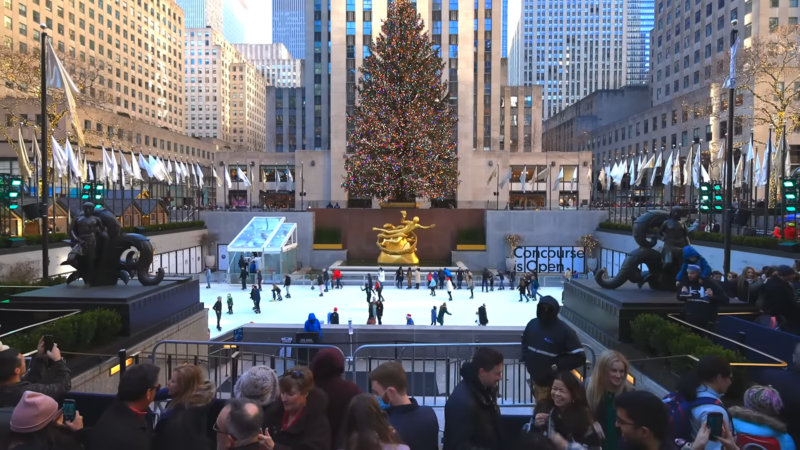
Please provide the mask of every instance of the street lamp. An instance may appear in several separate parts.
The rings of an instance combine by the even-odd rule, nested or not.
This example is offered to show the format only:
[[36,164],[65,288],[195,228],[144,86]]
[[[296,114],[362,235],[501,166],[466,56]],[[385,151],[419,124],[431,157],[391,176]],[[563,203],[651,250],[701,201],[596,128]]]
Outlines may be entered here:
[[738,20],[734,19],[731,22],[732,27],[730,36],[731,48],[731,79],[729,85],[728,118],[727,137],[727,151],[725,157],[725,195],[726,199],[725,204],[725,209],[723,213],[724,235],[724,247],[723,272],[726,274],[730,272],[731,256],[731,245],[732,221],[728,211],[732,210],[733,204],[733,133],[735,116],[734,115],[735,92],[736,86],[735,79],[733,79],[735,66],[735,49],[737,46],[737,38],[738,32],[736,28],[738,24]]

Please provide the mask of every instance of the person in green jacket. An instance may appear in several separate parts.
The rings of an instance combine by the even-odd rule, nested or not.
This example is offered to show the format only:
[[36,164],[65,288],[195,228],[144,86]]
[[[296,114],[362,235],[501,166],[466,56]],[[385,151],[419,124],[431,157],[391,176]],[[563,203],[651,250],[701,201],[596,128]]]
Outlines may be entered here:
[[437,321],[442,327],[444,324],[444,316],[445,314],[449,315],[453,315],[447,311],[447,307],[446,303],[444,303],[440,306],[438,314]]

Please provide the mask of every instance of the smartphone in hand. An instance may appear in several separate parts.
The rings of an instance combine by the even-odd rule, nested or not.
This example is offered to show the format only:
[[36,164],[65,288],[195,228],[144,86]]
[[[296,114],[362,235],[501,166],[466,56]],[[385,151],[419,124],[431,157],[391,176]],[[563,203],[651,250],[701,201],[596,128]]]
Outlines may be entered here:
[[72,399],[65,399],[63,402],[63,417],[65,422],[73,422],[76,416],[76,412],[75,401]]
[[54,340],[52,335],[44,335],[44,348],[45,352],[52,351],[54,344]]
[[724,418],[722,413],[718,412],[713,412],[707,414],[707,424],[710,431],[710,435],[709,440],[716,440],[722,435],[723,431],[723,422]]

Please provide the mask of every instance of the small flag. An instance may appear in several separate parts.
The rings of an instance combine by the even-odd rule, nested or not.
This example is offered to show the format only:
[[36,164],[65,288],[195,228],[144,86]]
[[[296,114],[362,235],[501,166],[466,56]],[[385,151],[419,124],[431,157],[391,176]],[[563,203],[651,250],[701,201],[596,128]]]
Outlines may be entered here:
[[[757,155],[755,161],[755,167],[754,172],[755,182],[756,186],[760,187],[766,185],[765,172],[762,168],[761,163]],[[766,162],[766,150],[762,159]]]
[[601,186],[603,190],[606,188],[606,181],[607,173],[605,167],[601,167],[601,170],[599,175],[599,179]]
[[510,180],[512,176],[512,168],[509,166],[506,176],[501,180],[500,185],[501,190]]
[[643,169],[652,168],[655,162],[655,152],[646,162],[642,164],[642,159],[640,159],[640,163],[638,169],[638,174],[637,179],[635,185],[640,185],[643,181],[645,170]]
[[120,161],[124,172],[128,175],[134,178],[134,174],[133,169],[125,157],[123,152],[121,151],[119,152],[120,156]]
[[753,134],[751,133],[750,139],[748,145],[748,151],[746,157],[746,162],[744,165],[744,174],[743,176],[745,180],[748,180],[750,177],[751,164],[750,164],[754,157]]
[[661,168],[662,161],[663,151],[660,150],[657,157],[656,158],[652,167],[652,171],[651,175],[650,184],[651,188],[653,186],[656,178],[657,170],[660,166]]
[[524,165],[523,170],[520,176],[520,181],[522,185],[522,192],[526,194],[527,188],[527,165]]
[[229,170],[227,166],[225,166],[225,182],[228,190],[232,188],[232,183]]
[[559,184],[561,180],[562,180],[564,175],[563,166],[560,169],[558,174],[554,182],[552,190],[554,191],[558,191],[559,189]]
[[287,166],[286,170],[285,174],[286,172],[287,177],[290,182],[294,182],[294,180],[293,176],[291,172],[288,168],[288,166]]
[[38,140],[34,138],[33,141],[34,156],[35,166],[37,173],[41,173],[42,162],[41,159],[42,157],[39,145],[38,144]]
[[580,167],[576,165],[573,169],[573,173],[572,176],[570,189],[571,191],[575,191],[576,181],[577,183],[578,167]]
[[111,171],[110,175],[111,179],[114,183],[118,182],[118,178],[119,166],[116,159],[115,152],[112,146],[110,153]]
[[238,168],[237,172],[239,176],[239,179],[244,183],[245,187],[245,188],[249,188],[252,185],[244,170],[240,168]]
[[199,188],[203,188],[204,180],[203,174],[198,164],[196,162],[195,164],[195,172],[198,178],[198,186]]
[[696,150],[695,157],[694,161],[692,165],[692,180],[694,187],[699,189],[700,183],[701,153],[700,145],[698,142],[698,146]]
[[53,88],[64,89],[67,106],[73,131],[75,133],[77,140],[79,146],[85,146],[83,132],[77,112],[77,107],[74,96],[80,95],[80,91],[73,82],[62,63],[57,56],[52,45],[52,41],[47,41],[47,88]]
[[66,174],[67,168],[67,157],[65,153],[63,148],[59,145],[55,138],[56,137],[51,136],[52,151],[53,165],[58,173],[58,177],[62,177]]
[[687,156],[684,164],[683,173],[683,185],[687,185],[692,184],[692,179],[691,177],[692,171],[691,171],[693,155],[693,145],[690,145],[689,152]]
[[14,148],[17,152],[19,169],[21,176],[23,180],[23,183],[27,184],[33,173],[32,174],[33,169],[28,158],[27,150],[25,146],[24,140],[21,132],[21,128],[19,128],[19,139],[18,143],[19,145]]
[[[140,165],[132,152],[131,156],[131,160],[132,174],[133,178],[140,181],[143,181],[143,178]],[[139,156],[139,161],[143,161],[141,154]]]
[[102,162],[103,166],[101,171],[98,175],[101,180],[105,179],[106,181],[109,178],[111,169],[111,163],[110,158],[104,146],[102,146]]
[[679,147],[672,166],[672,181],[673,185],[679,187],[684,185],[681,179],[681,167],[680,158],[681,148]]
[[729,77],[725,81],[722,88],[729,89],[735,89],[736,85],[736,56],[740,40],[737,34],[737,39],[733,44],[731,50],[730,62],[729,67]]
[[495,177],[497,174],[497,166],[495,166],[492,171],[488,180],[487,181],[487,187]]
[[674,154],[674,148],[671,152],[666,164],[664,172],[662,178],[662,184],[667,187],[672,181],[672,170]]
[[212,175],[215,180],[216,180],[217,184],[218,187],[222,187],[222,182],[215,169],[215,168],[212,167]]
[[92,167],[91,165],[87,165],[87,168],[88,178],[90,181],[94,181],[95,179]]
[[145,159],[141,153],[139,155],[139,167],[144,168],[150,178],[154,177],[153,168],[149,162]]

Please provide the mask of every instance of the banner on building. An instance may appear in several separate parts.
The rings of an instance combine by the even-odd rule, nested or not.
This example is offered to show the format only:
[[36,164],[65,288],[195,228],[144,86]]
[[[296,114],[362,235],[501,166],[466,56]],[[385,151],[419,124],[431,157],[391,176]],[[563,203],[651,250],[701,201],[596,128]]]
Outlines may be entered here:
[[563,273],[567,270],[576,271],[581,273],[585,271],[584,260],[584,251],[583,247],[560,247],[538,246],[534,247],[526,246],[515,247],[514,251],[516,272],[521,273],[525,273],[535,271],[540,274],[545,273]]

